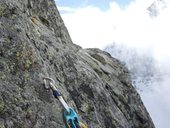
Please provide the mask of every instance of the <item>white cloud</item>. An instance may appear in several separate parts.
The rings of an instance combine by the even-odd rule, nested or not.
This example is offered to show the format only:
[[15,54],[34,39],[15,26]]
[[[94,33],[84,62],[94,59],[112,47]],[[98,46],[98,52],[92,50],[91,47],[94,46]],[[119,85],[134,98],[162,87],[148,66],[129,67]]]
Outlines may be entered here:
[[170,95],[170,91],[169,87],[170,83],[169,76],[164,76],[164,79],[161,81],[153,83],[154,86],[151,86],[152,92],[147,92],[147,90],[144,91],[140,93],[141,95],[142,100],[143,100],[145,105],[150,113],[155,124],[157,128],[169,128],[170,109],[170,101],[169,103]]
[[73,12],[76,10],[74,9],[69,7],[63,6],[60,7],[60,5],[58,8],[60,11],[61,12],[65,11],[63,12],[70,12],[68,13]]
[[123,9],[118,6],[115,2],[110,2],[110,7],[107,11],[103,11],[96,7],[90,6],[75,9],[66,7],[59,7],[60,10],[65,11],[62,16],[72,38],[74,43],[78,44],[84,48],[91,47],[95,47],[102,48],[108,44],[113,43],[111,42],[125,43],[131,46],[140,47],[155,47],[155,53],[159,58],[161,54],[170,56],[168,48],[170,40],[169,32],[170,34],[170,18],[168,18],[170,14],[170,8],[164,9],[162,13],[156,18],[151,18],[148,14],[147,9],[154,0],[137,0],[133,2],[127,7]]
[[[74,43],[81,45],[81,46],[86,48],[89,47],[101,47],[105,46],[106,41],[107,42],[111,43],[113,41],[112,38],[112,29],[108,20],[107,16],[104,12],[103,12],[98,8],[89,6],[85,8],[81,8],[65,14],[62,14],[62,16],[69,31]],[[114,29],[114,26],[113,27]]]

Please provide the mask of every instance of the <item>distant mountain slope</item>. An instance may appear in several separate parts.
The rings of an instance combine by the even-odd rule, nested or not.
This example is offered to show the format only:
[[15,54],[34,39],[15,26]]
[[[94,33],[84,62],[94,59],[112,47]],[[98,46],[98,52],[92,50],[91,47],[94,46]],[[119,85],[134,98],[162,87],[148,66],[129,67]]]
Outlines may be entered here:
[[149,15],[152,17],[155,17],[159,15],[163,9],[165,9],[167,6],[168,1],[164,0],[157,0],[155,1],[149,6],[147,10],[149,11]]

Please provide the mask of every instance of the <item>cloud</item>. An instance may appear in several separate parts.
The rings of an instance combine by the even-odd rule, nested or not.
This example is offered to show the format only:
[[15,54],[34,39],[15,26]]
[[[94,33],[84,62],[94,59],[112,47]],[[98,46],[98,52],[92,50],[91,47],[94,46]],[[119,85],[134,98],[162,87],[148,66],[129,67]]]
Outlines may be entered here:
[[157,128],[169,128],[170,106],[170,101],[169,103],[170,95],[170,86],[169,88],[170,83],[169,76],[165,76],[167,75],[163,76],[163,80],[161,81],[154,81],[156,82],[152,84],[155,86],[151,86],[148,88],[152,89],[152,92],[147,92],[147,90],[144,91],[140,93],[142,99],[150,114]]
[[58,8],[59,10],[62,15],[69,12],[70,14],[71,12],[74,13],[75,9],[65,6],[60,6],[62,7],[59,6]]
[[114,42],[125,43],[131,46],[138,47],[150,47],[154,48],[156,56],[157,56],[159,60],[162,55],[167,57],[170,56],[169,50],[168,50],[170,39],[169,32],[170,34],[170,18],[168,18],[170,14],[170,8],[164,9],[162,13],[158,17],[152,18],[149,16],[147,8],[153,3],[153,0],[137,0],[132,2],[128,7],[122,9],[117,3],[113,2],[110,3],[110,7],[107,11],[103,11],[99,8],[91,6],[87,6],[82,8],[59,7],[59,10],[63,10],[62,16],[72,38],[74,43],[81,45],[83,48],[94,47],[103,48],[107,45]]
[[[72,38],[74,43],[78,44],[85,48],[90,47],[95,47],[99,46],[100,48],[104,47],[106,42],[112,42],[112,31],[110,27],[110,23],[106,23],[108,22],[106,18],[104,18],[108,16],[98,8],[96,7],[89,6],[87,7],[78,9],[71,12],[70,10],[69,13],[62,14],[62,16],[68,29],[70,34]],[[107,33],[108,31],[108,34],[104,34]],[[104,23],[105,25],[102,24]]]

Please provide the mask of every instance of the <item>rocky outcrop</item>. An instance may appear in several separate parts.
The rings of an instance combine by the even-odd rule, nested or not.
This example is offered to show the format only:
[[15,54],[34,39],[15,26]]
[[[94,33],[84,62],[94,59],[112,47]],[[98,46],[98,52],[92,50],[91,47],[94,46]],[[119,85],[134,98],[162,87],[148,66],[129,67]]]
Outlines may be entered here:
[[62,106],[54,98],[49,90],[45,90],[43,85],[42,76],[43,75],[51,77],[56,81],[58,88],[69,105],[75,108],[81,121],[85,122],[89,128],[154,128],[152,121],[143,104],[140,97],[131,84],[131,80],[127,68],[117,60],[113,58],[109,54],[98,49],[84,49],[72,43],[71,39],[55,5],[54,0],[1,0],[0,3],[0,128],[63,128],[64,125],[62,117]]
[[153,2],[147,9],[149,13],[150,17],[152,17],[152,18],[156,17],[160,14],[161,14],[162,11],[167,8],[168,2],[167,0],[157,0],[153,1]]

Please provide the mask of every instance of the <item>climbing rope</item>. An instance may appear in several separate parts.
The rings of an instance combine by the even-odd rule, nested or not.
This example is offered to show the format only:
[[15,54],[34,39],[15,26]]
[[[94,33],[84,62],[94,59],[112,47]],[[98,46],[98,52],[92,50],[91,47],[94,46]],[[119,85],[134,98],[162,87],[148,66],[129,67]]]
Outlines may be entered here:
[[80,127],[83,128],[88,128],[84,123],[80,122]]
[[75,111],[70,107],[68,105],[63,98],[61,94],[57,89],[55,85],[55,81],[51,78],[47,77],[43,77],[44,83],[46,89],[51,89],[53,92],[54,97],[59,100],[62,105],[64,108],[63,117],[64,115],[64,120],[66,127],[67,128],[87,128],[87,126],[81,122],[80,123],[77,115]]

